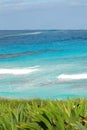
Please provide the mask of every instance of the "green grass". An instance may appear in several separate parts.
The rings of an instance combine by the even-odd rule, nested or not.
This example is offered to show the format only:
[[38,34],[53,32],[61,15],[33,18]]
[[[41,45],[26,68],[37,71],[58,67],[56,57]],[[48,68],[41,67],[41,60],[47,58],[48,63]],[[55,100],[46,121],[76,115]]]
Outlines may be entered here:
[[42,100],[38,99],[32,100],[14,100],[0,99],[0,130],[87,130],[87,100],[82,98],[80,99],[73,99],[59,100],[54,101],[52,100]]

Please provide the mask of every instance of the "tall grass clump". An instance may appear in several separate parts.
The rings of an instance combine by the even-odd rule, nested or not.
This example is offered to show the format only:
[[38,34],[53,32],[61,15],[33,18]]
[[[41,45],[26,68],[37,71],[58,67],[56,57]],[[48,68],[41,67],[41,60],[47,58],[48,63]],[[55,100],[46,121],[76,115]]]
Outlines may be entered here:
[[82,98],[81,99],[77,98],[79,99],[74,99],[58,100],[52,101],[54,100],[42,100],[38,99],[32,100],[14,100],[0,99],[0,130],[87,130],[87,100]]

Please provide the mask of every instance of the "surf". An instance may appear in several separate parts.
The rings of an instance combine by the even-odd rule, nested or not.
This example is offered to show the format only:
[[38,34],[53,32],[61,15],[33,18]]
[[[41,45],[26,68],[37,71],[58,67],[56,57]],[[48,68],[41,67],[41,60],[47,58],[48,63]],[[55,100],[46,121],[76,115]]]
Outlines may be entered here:
[[57,78],[57,79],[62,80],[76,80],[87,79],[87,74],[68,74],[70,75],[66,74],[60,74]]
[[23,36],[34,35],[38,35],[42,33],[43,32],[29,32],[27,33],[21,33],[17,34],[9,35],[0,36],[0,38],[5,38],[10,37]]
[[39,71],[39,70],[38,66],[35,66],[35,67],[21,68],[0,68],[0,75],[6,74],[13,75],[23,75],[30,74],[34,72]]

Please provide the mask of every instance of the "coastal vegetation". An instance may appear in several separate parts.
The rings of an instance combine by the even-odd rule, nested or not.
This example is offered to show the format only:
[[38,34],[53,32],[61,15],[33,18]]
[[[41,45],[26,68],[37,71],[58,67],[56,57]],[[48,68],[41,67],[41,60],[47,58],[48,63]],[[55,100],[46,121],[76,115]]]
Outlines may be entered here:
[[39,99],[25,100],[18,100],[2,99],[1,97],[0,102],[0,130],[87,130],[87,100],[83,98],[70,99],[62,100],[48,100],[50,99],[44,100]]

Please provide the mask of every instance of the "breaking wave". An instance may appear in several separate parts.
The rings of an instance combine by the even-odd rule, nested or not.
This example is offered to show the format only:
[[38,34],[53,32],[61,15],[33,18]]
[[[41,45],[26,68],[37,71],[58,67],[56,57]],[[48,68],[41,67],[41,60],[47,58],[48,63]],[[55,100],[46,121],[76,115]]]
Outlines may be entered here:
[[43,32],[30,32],[26,33],[22,33],[10,35],[5,35],[0,37],[1,38],[10,37],[21,36],[34,35],[38,35],[42,33]]
[[86,73],[84,74],[69,74],[71,75],[66,74],[62,74],[57,77],[58,79],[63,80],[76,80],[87,79],[87,74]]
[[23,75],[30,74],[34,72],[39,71],[39,67],[37,66],[33,67],[23,68],[0,68],[0,75],[6,74],[13,75]]

